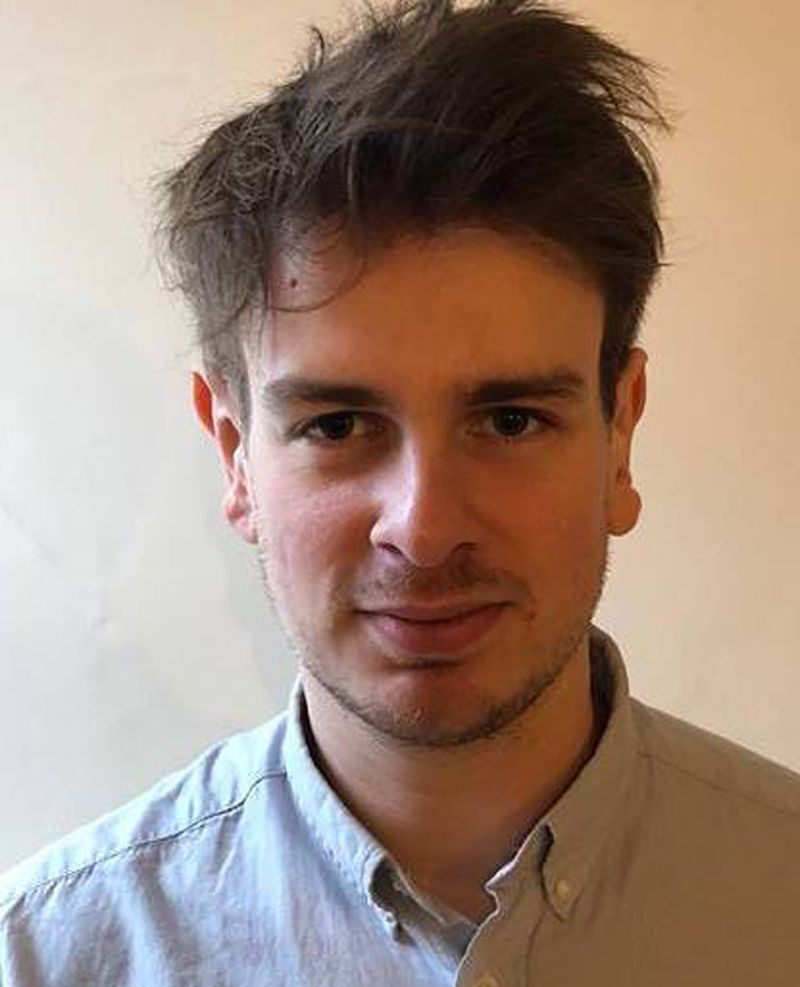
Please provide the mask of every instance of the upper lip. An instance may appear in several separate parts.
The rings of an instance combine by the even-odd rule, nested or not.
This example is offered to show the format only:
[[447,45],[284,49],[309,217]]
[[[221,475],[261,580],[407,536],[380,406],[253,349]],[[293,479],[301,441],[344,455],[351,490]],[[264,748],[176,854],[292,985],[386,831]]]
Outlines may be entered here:
[[420,606],[414,605],[398,606],[394,605],[368,609],[364,608],[363,612],[377,614],[381,614],[411,621],[430,622],[448,619],[467,614],[491,606],[497,605],[506,601],[492,600],[455,603],[432,606]]

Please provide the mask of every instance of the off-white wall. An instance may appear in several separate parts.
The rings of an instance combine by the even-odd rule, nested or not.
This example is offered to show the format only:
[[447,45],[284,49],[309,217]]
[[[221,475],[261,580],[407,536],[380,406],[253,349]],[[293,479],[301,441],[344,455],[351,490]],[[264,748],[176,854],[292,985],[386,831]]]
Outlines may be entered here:
[[[287,68],[312,18],[328,24],[342,15],[340,1],[178,0],[128,5],[91,0],[10,2],[0,22],[0,192],[4,229],[0,244],[0,781],[0,868],[145,787],[219,737],[257,722],[282,707],[293,673],[289,651],[266,609],[254,559],[222,525],[216,462],[189,414],[187,317],[159,287],[149,240],[151,177],[178,159],[187,143]],[[624,645],[636,694],[800,769],[800,730],[794,714],[800,683],[794,631],[800,600],[796,561],[800,556],[797,368],[800,363],[794,269],[800,260],[798,49],[800,14],[789,0],[758,6],[742,0],[576,0],[567,6],[668,67],[667,88],[680,112],[678,133],[662,152],[672,267],[654,299],[643,340],[651,353],[650,405],[636,450],[645,510],[637,532],[615,545],[613,573],[599,619]]]

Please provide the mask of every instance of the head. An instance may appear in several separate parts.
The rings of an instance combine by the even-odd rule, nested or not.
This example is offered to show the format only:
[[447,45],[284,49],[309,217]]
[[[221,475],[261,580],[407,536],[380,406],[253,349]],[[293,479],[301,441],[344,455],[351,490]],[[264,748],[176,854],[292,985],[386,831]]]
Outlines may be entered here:
[[[245,538],[258,545],[270,593],[306,668],[341,704],[384,732],[413,741],[454,744],[499,729],[532,703],[581,645],[602,587],[608,537],[632,528],[640,506],[629,473],[630,441],[644,402],[643,356],[634,343],[663,249],[656,208],[657,174],[640,128],[664,125],[643,61],[545,5],[523,0],[491,0],[460,10],[447,0],[425,0],[367,12],[348,33],[328,44],[318,32],[302,68],[263,102],[217,128],[166,184],[165,232],[171,269],[196,314],[205,372],[195,378],[195,407],[220,448],[227,476],[226,517]],[[394,652],[362,611],[453,598],[503,604],[503,618],[485,639],[497,660],[482,663]],[[341,393],[309,399],[284,384],[288,377],[313,379]],[[299,434],[312,411],[330,416]],[[403,679],[410,662],[427,673]],[[538,379],[538,388],[521,389],[521,377]],[[446,709],[439,684],[448,674]]]

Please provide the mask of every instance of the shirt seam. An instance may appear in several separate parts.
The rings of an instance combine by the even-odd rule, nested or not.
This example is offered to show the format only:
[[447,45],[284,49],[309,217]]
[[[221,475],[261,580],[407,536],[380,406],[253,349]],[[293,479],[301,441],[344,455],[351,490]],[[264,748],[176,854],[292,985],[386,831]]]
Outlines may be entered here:
[[761,808],[771,810],[784,816],[796,819],[800,816],[800,812],[786,808],[758,798],[747,793],[726,787],[700,775],[685,767],[647,749],[638,751],[639,755],[663,765],[690,778],[696,782],[732,798],[753,804]]
[[244,794],[235,802],[195,819],[176,831],[137,840],[114,850],[86,863],[22,889],[16,895],[12,893],[8,898],[0,900],[0,904],[12,907],[15,903],[20,905],[29,897],[36,893],[82,874],[121,856],[159,844],[175,840],[193,830],[197,830],[223,816],[231,814],[241,809],[256,788],[265,781],[278,777],[285,777],[285,770],[277,769],[265,773],[254,780]]

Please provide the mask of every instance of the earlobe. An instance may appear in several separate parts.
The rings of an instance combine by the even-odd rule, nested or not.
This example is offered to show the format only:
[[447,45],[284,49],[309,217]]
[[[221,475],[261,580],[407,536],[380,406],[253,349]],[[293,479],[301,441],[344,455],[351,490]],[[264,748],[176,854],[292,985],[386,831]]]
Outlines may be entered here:
[[625,470],[622,475],[617,478],[617,487],[613,495],[613,504],[609,514],[609,522],[608,527],[609,533],[615,536],[625,535],[635,527],[641,511],[642,502],[638,492],[633,486],[629,471]]
[[240,448],[234,454],[231,470],[228,476],[228,486],[223,501],[223,514],[228,522],[244,540],[251,544],[257,544],[257,530],[254,506],[246,462]]

